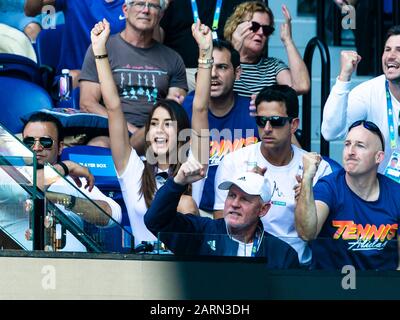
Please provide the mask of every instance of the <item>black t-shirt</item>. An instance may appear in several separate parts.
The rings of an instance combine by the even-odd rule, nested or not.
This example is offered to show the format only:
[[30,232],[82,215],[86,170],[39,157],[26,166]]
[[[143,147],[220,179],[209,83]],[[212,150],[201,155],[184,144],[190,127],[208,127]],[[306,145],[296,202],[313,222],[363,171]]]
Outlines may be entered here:
[[[187,68],[197,68],[198,51],[198,47],[192,35],[191,26],[194,22],[192,8],[190,0],[173,0],[166,11],[160,23],[161,26],[165,32],[165,37],[164,44],[178,52],[182,57]],[[196,0],[197,5],[201,22],[205,24],[211,28],[212,26],[215,10],[217,0]],[[233,13],[236,6],[246,1],[244,0],[223,0],[221,10],[217,33],[219,39],[223,39],[223,31],[227,18]]]

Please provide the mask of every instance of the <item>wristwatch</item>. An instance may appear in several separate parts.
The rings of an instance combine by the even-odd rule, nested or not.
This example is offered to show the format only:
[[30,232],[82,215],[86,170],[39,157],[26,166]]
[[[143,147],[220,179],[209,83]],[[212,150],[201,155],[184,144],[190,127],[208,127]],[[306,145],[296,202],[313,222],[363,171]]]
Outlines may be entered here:
[[64,208],[70,211],[72,211],[72,210],[76,203],[76,197],[71,195],[69,200],[67,204],[63,207],[66,207]]

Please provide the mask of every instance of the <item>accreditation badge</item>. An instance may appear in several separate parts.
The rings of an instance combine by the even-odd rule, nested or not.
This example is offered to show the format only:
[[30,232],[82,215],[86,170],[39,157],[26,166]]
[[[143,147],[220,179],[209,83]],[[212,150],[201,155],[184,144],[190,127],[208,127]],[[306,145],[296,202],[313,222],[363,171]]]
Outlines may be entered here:
[[398,152],[393,152],[388,163],[387,167],[385,168],[384,175],[399,183],[400,183],[400,153]]

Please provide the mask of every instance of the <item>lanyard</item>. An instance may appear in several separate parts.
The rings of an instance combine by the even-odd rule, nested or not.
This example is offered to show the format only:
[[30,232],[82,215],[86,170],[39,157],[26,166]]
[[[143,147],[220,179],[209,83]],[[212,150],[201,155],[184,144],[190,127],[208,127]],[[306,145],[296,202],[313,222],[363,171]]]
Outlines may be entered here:
[[[213,22],[212,27],[212,31],[213,39],[218,39],[217,32],[220,16],[220,14],[222,3],[223,0],[217,0],[216,6],[214,14]],[[199,17],[198,9],[197,5],[196,0],[191,0],[192,9],[194,21],[196,23]]]
[[255,257],[256,254],[258,250],[258,244],[260,240],[259,234],[260,233],[256,231],[255,236],[253,242],[252,250],[251,253],[251,257]]
[[253,257],[255,257],[256,253],[258,252],[259,248],[264,236],[264,228],[259,226],[257,228],[253,242],[252,250],[251,255]]
[[[253,245],[251,251],[251,257],[255,257],[256,254],[259,249],[259,248],[264,236],[264,230],[262,227],[258,226],[257,227],[253,241]],[[228,226],[225,224],[226,229],[227,233],[231,240],[233,238],[231,234],[229,232]],[[244,250],[246,250],[246,244],[244,244]]]
[[396,149],[397,147],[396,136],[395,138],[394,127],[393,108],[391,97],[389,89],[389,84],[387,80],[386,81],[385,85],[386,91],[387,108],[388,120],[389,129],[390,143],[391,149]]

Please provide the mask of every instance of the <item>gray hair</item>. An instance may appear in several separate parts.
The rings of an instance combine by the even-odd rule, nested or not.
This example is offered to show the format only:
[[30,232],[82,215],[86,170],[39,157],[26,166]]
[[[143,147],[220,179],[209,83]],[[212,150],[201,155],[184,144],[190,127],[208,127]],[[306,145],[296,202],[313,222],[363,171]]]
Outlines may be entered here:
[[[159,3],[161,7],[161,9],[163,12],[166,8],[168,4],[169,0],[159,0]],[[125,4],[128,6],[134,1],[132,0],[125,0]]]

